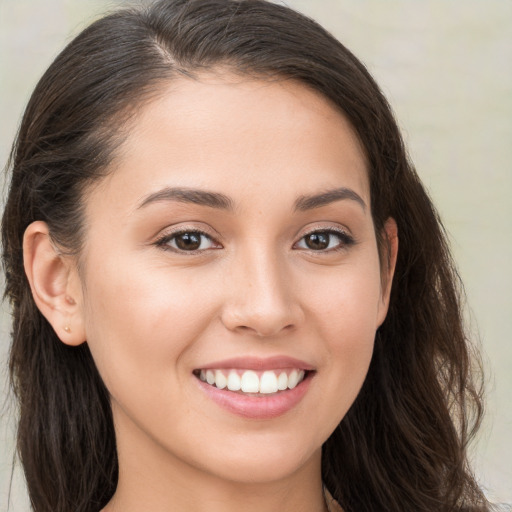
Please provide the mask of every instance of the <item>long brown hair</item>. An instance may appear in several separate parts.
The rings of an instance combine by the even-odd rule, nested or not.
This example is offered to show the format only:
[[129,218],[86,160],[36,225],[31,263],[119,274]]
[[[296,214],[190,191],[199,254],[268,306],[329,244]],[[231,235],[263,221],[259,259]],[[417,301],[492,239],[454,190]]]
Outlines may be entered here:
[[13,326],[10,360],[11,384],[19,404],[18,451],[25,472],[32,506],[36,512],[98,511],[109,501],[116,488],[118,465],[109,395],[97,371],[86,343],[74,349],[62,344],[33,301],[23,268],[22,241],[25,228],[36,219],[47,222],[54,242],[78,255],[85,235],[82,216],[84,190],[105,175],[131,115],[159,92],[161,83],[221,66],[237,73],[273,80],[296,80],[317,91],[343,112],[360,138],[368,161],[372,213],[383,265],[387,250],[379,235],[388,216],[397,220],[400,245],[389,312],[377,334],[374,354],[366,381],[353,406],[323,447],[322,469],[325,485],[347,512],[488,510],[488,505],[468,467],[466,449],[482,415],[481,389],[474,377],[479,375],[461,319],[461,287],[438,215],[410,163],[390,107],[367,70],[346,48],[312,20],[285,7],[261,0],[162,0],[145,8],[120,10],[92,24],[65,48],[40,80],[28,104],[10,159],[11,183],[2,224],[3,260],[6,278],[6,294],[12,306]]

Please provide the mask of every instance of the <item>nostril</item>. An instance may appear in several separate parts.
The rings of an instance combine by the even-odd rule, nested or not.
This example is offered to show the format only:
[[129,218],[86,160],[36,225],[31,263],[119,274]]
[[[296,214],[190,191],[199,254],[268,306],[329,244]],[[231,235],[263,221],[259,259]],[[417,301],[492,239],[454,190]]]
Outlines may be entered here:
[[221,322],[228,330],[242,334],[246,334],[261,337],[269,337],[279,335],[285,331],[288,332],[295,328],[303,321],[304,315],[301,307],[296,303],[292,301],[284,301],[284,302],[268,304],[252,304],[247,302],[226,304],[224,307],[220,317]]

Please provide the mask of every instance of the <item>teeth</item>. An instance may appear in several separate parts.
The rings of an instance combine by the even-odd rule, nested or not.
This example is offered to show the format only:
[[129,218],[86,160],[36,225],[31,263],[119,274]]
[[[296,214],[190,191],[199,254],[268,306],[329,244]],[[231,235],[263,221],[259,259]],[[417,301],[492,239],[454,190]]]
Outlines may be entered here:
[[240,373],[235,370],[227,370],[210,369],[199,371],[199,379],[220,389],[227,389],[231,391],[241,391],[245,393],[253,393],[270,394],[289,389],[294,389],[305,377],[305,370],[292,369],[289,373],[282,371],[277,373],[274,371],[264,371],[259,377],[258,373],[252,370],[246,370]]
[[281,390],[286,390],[288,386],[288,377],[286,373],[287,372],[281,372],[277,380],[277,384],[278,390],[283,391]]
[[215,375],[213,371],[209,370],[207,370],[206,375],[206,382],[211,385],[215,383]]
[[265,394],[274,393],[278,391],[278,380],[275,373],[271,371],[265,371],[262,375],[260,380],[259,387],[259,392]]
[[216,387],[220,389],[224,389],[227,385],[227,380],[223,373],[219,370],[215,370],[215,383]]
[[242,374],[241,383],[241,391],[248,393],[259,393],[259,380],[258,376],[255,372],[248,370],[250,371],[246,371]]
[[[291,389],[295,388],[298,383],[298,374],[297,370],[292,370],[288,378],[288,388]],[[207,373],[207,382],[208,380],[208,371]]]
[[232,371],[229,375],[228,378],[227,382],[227,386],[230,391],[237,391],[241,389],[241,381],[240,377],[237,373]]

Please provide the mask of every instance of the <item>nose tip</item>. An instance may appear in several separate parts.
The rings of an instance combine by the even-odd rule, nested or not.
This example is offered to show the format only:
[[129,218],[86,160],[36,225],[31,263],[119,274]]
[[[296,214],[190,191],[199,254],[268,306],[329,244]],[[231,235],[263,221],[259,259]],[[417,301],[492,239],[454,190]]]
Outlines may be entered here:
[[271,280],[267,274],[266,278],[245,286],[241,283],[235,284],[234,288],[224,306],[221,319],[226,328],[234,332],[250,334],[262,338],[267,338],[291,331],[298,326],[303,315],[299,302],[283,280],[276,278]]

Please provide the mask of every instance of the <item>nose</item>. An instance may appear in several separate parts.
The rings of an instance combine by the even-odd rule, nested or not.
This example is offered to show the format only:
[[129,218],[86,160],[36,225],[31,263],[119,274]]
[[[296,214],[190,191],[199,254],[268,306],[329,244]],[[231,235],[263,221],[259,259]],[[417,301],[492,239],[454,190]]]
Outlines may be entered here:
[[271,337],[296,328],[301,322],[304,315],[300,304],[298,291],[295,286],[285,263],[279,260],[273,252],[269,251],[263,254],[253,254],[248,257],[244,257],[231,266],[229,283],[226,283],[226,298],[221,315],[222,322],[227,329],[235,332],[246,333],[261,337]]

